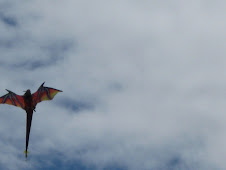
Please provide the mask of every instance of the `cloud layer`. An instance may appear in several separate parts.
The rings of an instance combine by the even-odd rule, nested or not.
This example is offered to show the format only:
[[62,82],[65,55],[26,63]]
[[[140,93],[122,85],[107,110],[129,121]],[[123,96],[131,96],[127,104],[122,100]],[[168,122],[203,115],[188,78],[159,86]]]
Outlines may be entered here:
[[58,169],[119,169],[159,169],[226,169],[224,158],[226,151],[224,144],[226,140],[224,132],[226,127],[225,104],[225,76],[226,52],[224,47],[226,35],[225,12],[225,2],[221,1],[208,2],[204,1],[185,1],[181,2],[176,0],[167,2],[153,1],[75,1],[30,1],[16,2],[12,1],[1,1],[0,24],[0,73],[1,77],[0,92],[3,96],[6,88],[20,94],[29,87],[34,93],[44,80],[47,86],[63,90],[53,101],[39,104],[33,120],[29,147],[30,153],[28,161],[24,161],[23,148],[25,144],[25,115],[23,110],[9,106],[1,105],[0,124],[0,145],[2,149],[0,153],[0,167],[7,169],[23,168],[28,169]]

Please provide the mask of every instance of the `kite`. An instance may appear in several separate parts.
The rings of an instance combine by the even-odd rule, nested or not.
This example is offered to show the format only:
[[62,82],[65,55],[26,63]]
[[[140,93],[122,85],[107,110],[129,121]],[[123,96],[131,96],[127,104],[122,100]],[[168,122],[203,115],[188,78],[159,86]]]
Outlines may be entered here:
[[52,100],[54,97],[58,92],[62,92],[61,90],[53,89],[55,88],[45,87],[44,85],[45,81],[38,89],[35,93],[31,94],[31,91],[28,89],[23,96],[18,95],[11,91],[6,89],[7,92],[8,90],[8,94],[4,95],[5,96],[0,97],[0,104],[7,104],[22,108],[22,109],[26,111],[27,115],[26,128],[26,148],[24,152],[27,159],[28,150],[29,138],[31,126],[32,121],[33,111],[35,111],[36,105],[41,102],[47,100]]

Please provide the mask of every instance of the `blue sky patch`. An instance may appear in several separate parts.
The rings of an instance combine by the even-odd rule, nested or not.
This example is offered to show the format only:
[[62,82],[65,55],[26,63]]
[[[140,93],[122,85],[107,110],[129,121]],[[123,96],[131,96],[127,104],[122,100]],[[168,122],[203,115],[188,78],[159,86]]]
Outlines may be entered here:
[[12,27],[16,27],[18,24],[17,20],[15,18],[6,16],[4,15],[0,15],[0,20],[6,25]]
[[59,106],[69,109],[75,112],[78,112],[82,110],[89,110],[94,109],[94,103],[93,103],[86,101],[80,101],[64,97],[61,97],[61,98],[57,100]]

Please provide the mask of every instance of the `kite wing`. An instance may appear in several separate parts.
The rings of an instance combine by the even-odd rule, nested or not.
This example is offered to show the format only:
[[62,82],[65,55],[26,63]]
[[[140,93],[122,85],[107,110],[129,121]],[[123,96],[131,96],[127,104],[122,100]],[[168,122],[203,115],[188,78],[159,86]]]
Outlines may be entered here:
[[24,100],[23,96],[18,95],[11,91],[6,89],[8,92],[9,93],[1,97],[0,98],[0,104],[7,104],[19,107],[23,109],[25,108]]
[[45,82],[44,82],[35,93],[32,94],[33,106],[36,106],[39,102],[47,100],[52,100],[54,97],[58,92],[62,92],[61,90],[53,89],[55,88],[45,87],[43,86]]

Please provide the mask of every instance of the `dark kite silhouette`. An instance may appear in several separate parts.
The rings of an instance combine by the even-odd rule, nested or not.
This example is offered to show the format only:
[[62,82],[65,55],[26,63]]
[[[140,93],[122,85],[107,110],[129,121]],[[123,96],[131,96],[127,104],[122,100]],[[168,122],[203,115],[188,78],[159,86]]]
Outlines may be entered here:
[[54,97],[58,92],[62,92],[61,90],[53,89],[55,88],[45,87],[43,86],[45,82],[44,82],[35,93],[31,94],[31,93],[30,89],[27,90],[23,96],[18,95],[11,91],[6,89],[8,92],[9,93],[1,97],[0,98],[0,104],[7,104],[19,107],[25,110],[27,114],[26,129],[26,144],[25,155],[27,158],[28,150],[29,138],[31,126],[32,121],[33,111],[35,111],[36,106],[39,102],[47,100],[52,100]]

